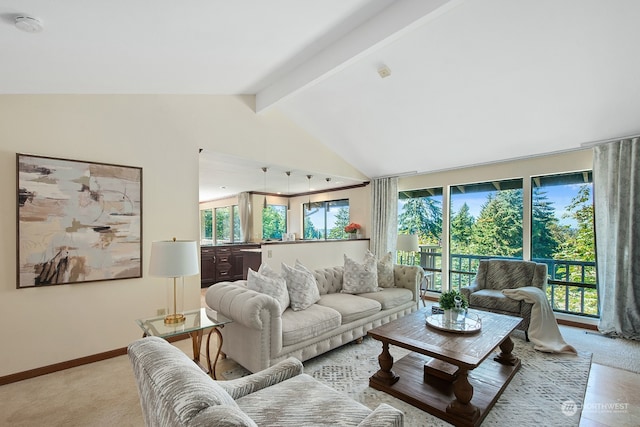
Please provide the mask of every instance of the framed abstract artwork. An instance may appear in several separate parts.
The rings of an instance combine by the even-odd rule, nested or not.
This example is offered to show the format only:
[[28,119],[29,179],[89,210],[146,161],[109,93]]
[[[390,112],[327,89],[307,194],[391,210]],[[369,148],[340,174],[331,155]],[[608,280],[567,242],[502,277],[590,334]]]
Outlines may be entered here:
[[17,185],[17,289],[25,288],[142,277],[142,168],[38,156],[18,153],[16,157]]

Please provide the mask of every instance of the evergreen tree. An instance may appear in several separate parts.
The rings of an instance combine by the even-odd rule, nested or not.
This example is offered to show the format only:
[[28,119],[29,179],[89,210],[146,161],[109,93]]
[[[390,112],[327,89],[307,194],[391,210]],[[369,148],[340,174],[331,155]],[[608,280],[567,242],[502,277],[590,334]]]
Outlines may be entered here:
[[263,231],[262,235],[263,239],[281,239],[286,229],[286,218],[282,211],[270,205],[262,210]]
[[471,241],[473,226],[475,222],[474,218],[470,213],[469,207],[465,201],[460,209],[452,218],[450,227],[451,253],[460,254],[470,254],[469,247]]
[[586,184],[581,186],[577,194],[572,200],[570,204],[567,208],[567,213],[562,217],[574,219],[577,224],[577,228],[570,239],[564,240],[557,255],[559,259],[586,261],[595,261],[594,211],[593,204],[591,200],[591,184]]
[[344,239],[347,233],[344,230],[345,226],[346,226],[350,223],[349,210],[347,207],[340,207],[335,215],[335,223],[334,227],[329,230],[328,235],[328,239]]
[[438,244],[442,231],[442,209],[440,201],[430,197],[408,198],[404,204],[398,222],[398,232],[406,234],[418,234],[418,238],[421,243],[434,244]]
[[477,220],[474,225],[470,248],[472,254],[512,257],[522,257],[522,189],[515,190],[504,190],[489,194]]
[[554,233],[558,225],[558,220],[555,216],[555,209],[552,202],[548,201],[547,192],[537,187],[533,189],[532,202],[532,230],[531,234],[532,254],[532,258],[552,259],[554,254],[558,248],[557,233]]

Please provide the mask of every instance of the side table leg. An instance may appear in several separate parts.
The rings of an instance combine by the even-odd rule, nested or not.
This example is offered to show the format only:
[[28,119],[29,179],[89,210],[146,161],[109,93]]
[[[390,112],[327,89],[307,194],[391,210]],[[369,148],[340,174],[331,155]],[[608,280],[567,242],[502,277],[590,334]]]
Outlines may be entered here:
[[398,381],[400,377],[398,376],[391,370],[393,365],[393,360],[394,360],[389,351],[389,344],[386,342],[382,342],[383,348],[381,353],[378,358],[380,368],[370,379],[371,382],[375,382],[384,385],[388,386],[394,384]]
[[192,340],[192,346],[194,358],[193,357],[194,362],[199,363],[200,359],[200,355],[203,333],[202,329],[199,331],[189,332]]
[[[207,364],[208,372],[215,381],[217,379],[215,371],[218,359],[221,353],[222,343],[223,345],[223,339],[219,328],[221,328],[225,325],[220,325],[222,326],[213,327],[209,332],[207,339],[206,348],[206,352]],[[214,331],[217,335],[218,339],[218,346],[213,364],[211,363],[210,352],[210,343],[211,335]]]
[[499,346],[501,350],[501,352],[498,356],[494,357],[494,360],[504,365],[514,366],[519,363],[519,359],[511,353],[514,347],[514,344],[510,337],[511,336],[507,336]]
[[474,423],[476,419],[480,416],[480,409],[470,403],[473,396],[473,387],[468,380],[468,370],[460,368],[458,376],[453,385],[453,389],[456,399],[449,404],[446,409],[446,412],[470,421]]

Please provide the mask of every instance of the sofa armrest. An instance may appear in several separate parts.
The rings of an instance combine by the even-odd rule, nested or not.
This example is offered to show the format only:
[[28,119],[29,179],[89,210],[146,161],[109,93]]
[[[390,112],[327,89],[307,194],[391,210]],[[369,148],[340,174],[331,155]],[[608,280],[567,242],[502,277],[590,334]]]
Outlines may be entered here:
[[414,295],[414,301],[418,302],[420,298],[420,288],[424,274],[422,267],[416,266],[402,265],[394,264],[394,286],[408,289],[412,291]]
[[397,427],[402,427],[404,424],[404,416],[403,412],[387,404],[380,404],[377,408],[362,421],[358,425],[358,427],[378,427],[382,426]]
[[234,400],[281,382],[303,373],[303,365],[298,359],[291,357],[261,371],[244,377],[233,380],[217,382]]
[[213,285],[208,288],[205,295],[205,299],[207,306],[235,322],[252,329],[263,330],[265,326],[264,317],[265,314],[272,319],[281,317],[280,306],[276,299],[268,295],[257,292],[247,288],[244,281],[236,282],[220,282]]

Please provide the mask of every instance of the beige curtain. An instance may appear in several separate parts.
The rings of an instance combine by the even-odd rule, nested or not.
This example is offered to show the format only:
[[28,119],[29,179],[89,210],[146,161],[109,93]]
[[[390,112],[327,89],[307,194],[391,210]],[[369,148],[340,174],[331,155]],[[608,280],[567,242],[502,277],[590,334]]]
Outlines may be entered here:
[[389,178],[379,178],[372,181],[371,238],[370,249],[376,256],[380,257],[384,256],[387,252],[395,250],[395,244],[397,236],[397,222],[398,200],[397,177],[391,177]]
[[594,192],[595,214],[596,253],[600,306],[600,315],[599,330],[605,334],[619,336],[640,341],[640,157],[639,138],[631,138],[594,147]]
[[238,194],[238,206],[240,221],[241,234],[242,238],[242,242],[249,242],[251,238],[252,230],[252,219],[251,198],[251,194],[247,192],[242,193]]

